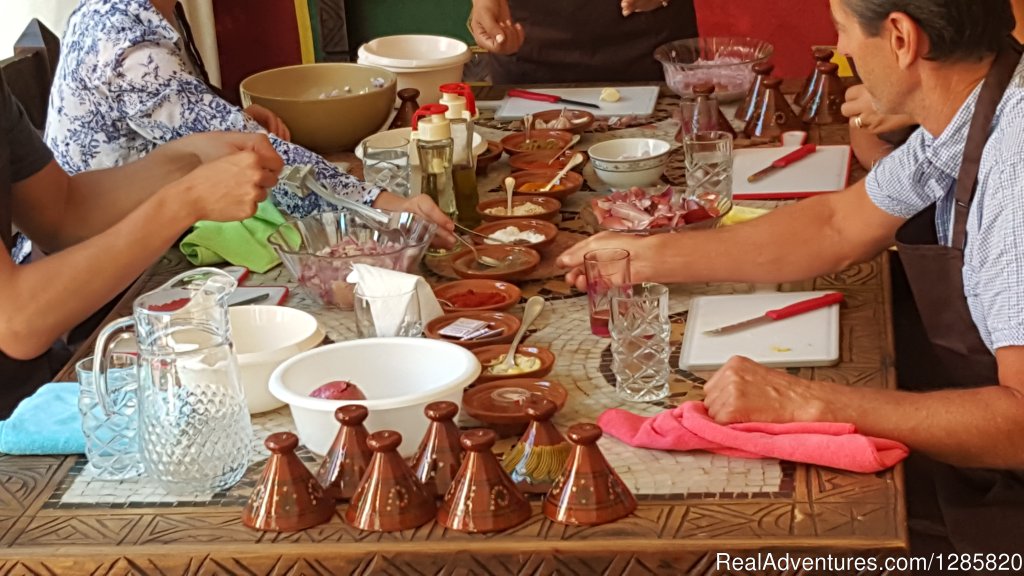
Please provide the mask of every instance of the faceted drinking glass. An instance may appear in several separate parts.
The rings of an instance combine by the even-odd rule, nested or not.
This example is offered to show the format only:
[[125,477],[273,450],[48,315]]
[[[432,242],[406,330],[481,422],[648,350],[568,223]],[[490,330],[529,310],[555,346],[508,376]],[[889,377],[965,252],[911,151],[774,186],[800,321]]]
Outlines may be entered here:
[[733,139],[729,133],[721,131],[701,131],[686,136],[683,141],[683,146],[685,158],[687,187],[690,194],[695,197],[705,206],[716,206],[719,214],[725,214],[731,209],[733,194],[732,184],[733,168]]
[[395,295],[379,296],[365,296],[358,286],[355,292],[356,325],[359,338],[390,337],[418,337],[422,334],[423,326],[417,294],[415,289]]
[[364,181],[381,187],[400,196],[408,197],[410,192],[409,140],[393,134],[383,133],[367,138],[362,144]]
[[86,358],[75,364],[80,387],[78,405],[82,420],[82,429],[85,440],[85,451],[89,467],[96,478],[106,480],[120,480],[139,476],[144,470],[138,447],[138,381],[136,369],[136,357],[128,354],[111,354],[107,374],[107,386],[112,412],[107,416],[95,392],[93,368],[93,357]]
[[669,393],[669,373],[670,335],[671,329],[668,313],[669,289],[664,285],[652,283],[632,285],[629,290],[617,290],[611,297],[612,370],[616,378],[616,391],[621,399],[638,402],[649,402],[666,398]]

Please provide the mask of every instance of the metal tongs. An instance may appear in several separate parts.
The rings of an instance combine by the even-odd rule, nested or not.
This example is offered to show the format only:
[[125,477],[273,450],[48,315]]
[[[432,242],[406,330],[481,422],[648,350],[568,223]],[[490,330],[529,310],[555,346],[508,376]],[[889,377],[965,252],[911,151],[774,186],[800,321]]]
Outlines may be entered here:
[[317,180],[313,170],[313,166],[308,165],[300,166],[290,166],[285,166],[279,177],[279,183],[287,188],[300,197],[305,197],[311,191],[318,196],[340,208],[351,211],[363,218],[369,224],[380,229],[391,230],[400,228],[402,216],[401,212],[385,212],[331,193]]

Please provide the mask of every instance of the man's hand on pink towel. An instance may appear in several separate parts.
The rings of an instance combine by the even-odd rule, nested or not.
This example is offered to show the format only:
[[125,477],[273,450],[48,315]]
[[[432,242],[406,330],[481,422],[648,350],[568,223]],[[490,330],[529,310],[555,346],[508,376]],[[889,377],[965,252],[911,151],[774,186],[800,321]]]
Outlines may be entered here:
[[820,396],[822,387],[778,369],[768,368],[742,356],[734,356],[714,374],[704,387],[705,397],[704,403],[710,416],[718,423],[727,424],[742,422],[812,422],[833,421],[837,419],[824,412],[826,404]]

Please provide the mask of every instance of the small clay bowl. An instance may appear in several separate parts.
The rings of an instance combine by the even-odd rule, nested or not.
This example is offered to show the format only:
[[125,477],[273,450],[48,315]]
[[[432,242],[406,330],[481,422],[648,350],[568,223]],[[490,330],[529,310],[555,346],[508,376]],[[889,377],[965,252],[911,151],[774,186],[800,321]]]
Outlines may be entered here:
[[541,260],[539,253],[531,248],[515,246],[489,245],[476,248],[479,255],[494,258],[502,262],[502,266],[490,267],[478,263],[473,252],[467,249],[463,252],[452,257],[452,268],[459,277],[470,279],[507,280],[522,277],[536,269]]
[[585,160],[571,170],[577,172],[581,172],[586,164],[587,155],[585,151],[575,151],[571,149],[560,154],[552,160],[555,151],[550,151],[528,152],[514,155],[509,157],[508,162],[513,171],[563,169],[576,152],[584,155]]
[[[532,219],[510,219],[484,223],[473,230],[479,234],[487,236],[511,226],[519,230],[535,232],[544,235],[544,239],[538,242],[530,243],[517,243],[513,245],[530,247],[536,250],[541,250],[552,245],[558,233],[558,227],[548,221]],[[473,240],[476,244],[485,245],[495,245],[480,236],[473,236]]]
[[555,359],[554,354],[546,348],[524,345],[518,345],[516,354],[537,357],[540,361],[540,367],[534,370],[512,374],[488,374],[488,365],[496,362],[496,360],[508,352],[508,346],[494,345],[475,349],[473,352],[482,365],[482,371],[476,382],[480,383],[521,378],[539,378],[545,376],[552,370]]
[[513,378],[482,384],[473,385],[465,391],[462,400],[462,406],[466,414],[490,427],[504,437],[522,434],[528,426],[531,420],[526,410],[531,395],[538,394],[551,401],[560,411],[566,402],[568,394],[565,388],[558,383],[536,378]]
[[517,132],[506,136],[500,141],[505,150],[510,156],[525,152],[549,150],[555,152],[567,146],[573,137],[569,131],[553,130],[532,130],[530,136],[530,142],[526,144],[526,134],[522,132]]
[[543,211],[537,214],[523,215],[509,215],[488,213],[487,210],[495,208],[507,208],[507,198],[500,198],[484,201],[478,204],[476,209],[479,216],[486,222],[528,218],[552,221],[557,220],[560,215],[561,203],[558,199],[535,195],[530,197],[518,196],[512,196],[513,211],[520,206],[530,203],[540,207]]
[[436,297],[450,303],[452,296],[472,290],[478,293],[493,292],[503,296],[503,301],[488,305],[475,307],[448,306],[445,302],[441,302],[442,309],[447,313],[459,311],[464,312],[473,311],[504,310],[517,305],[522,296],[521,290],[515,285],[505,282],[490,280],[472,279],[474,280],[462,280],[450,282],[436,286],[433,290]]
[[[460,311],[446,314],[436,318],[428,323],[424,329],[424,334],[429,338],[450,342],[471,350],[485,346],[497,344],[510,344],[521,325],[521,320],[517,317],[508,313],[492,311]],[[489,323],[488,329],[499,329],[503,331],[498,335],[470,340],[461,340],[445,336],[438,333],[445,327],[462,318],[484,321]]]
[[[569,127],[553,129],[567,131],[574,134],[581,134],[595,122],[595,116],[591,113],[587,111],[575,109],[564,109],[564,117],[569,121]],[[550,126],[550,123],[556,121],[563,113],[563,109],[554,109],[538,112],[533,114],[534,129],[538,129],[538,121],[543,122],[545,127]]]
[[477,156],[476,173],[481,174],[486,173],[488,167],[496,161],[502,156],[504,149],[501,143],[497,141],[488,140],[486,150]]
[[580,190],[583,183],[583,178],[581,174],[571,171],[565,174],[559,183],[552,187],[550,191],[544,192],[539,190],[558,175],[559,169],[548,169],[544,170],[531,170],[512,173],[511,176],[515,181],[514,195],[533,197],[548,197],[557,199],[563,202],[572,194]]

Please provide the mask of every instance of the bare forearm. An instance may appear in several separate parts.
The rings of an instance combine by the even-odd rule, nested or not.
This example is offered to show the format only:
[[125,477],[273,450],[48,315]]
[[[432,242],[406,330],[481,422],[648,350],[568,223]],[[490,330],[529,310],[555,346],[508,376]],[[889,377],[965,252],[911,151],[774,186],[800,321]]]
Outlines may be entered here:
[[127,286],[162,254],[192,222],[184,207],[174,201],[173,190],[153,198],[106,231],[86,241],[34,263],[16,267],[7,260],[1,265],[8,268],[4,282],[0,283],[0,315],[5,319],[0,331],[0,348],[12,357],[31,358],[43,352],[54,340],[91,314]]
[[864,434],[901,441],[913,449],[940,460],[959,466],[1024,469],[1024,395],[1013,388],[1003,386],[919,393],[852,388],[835,384],[822,384],[823,408],[820,418],[828,421],[851,422]]

